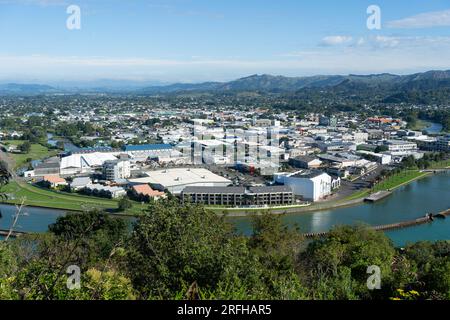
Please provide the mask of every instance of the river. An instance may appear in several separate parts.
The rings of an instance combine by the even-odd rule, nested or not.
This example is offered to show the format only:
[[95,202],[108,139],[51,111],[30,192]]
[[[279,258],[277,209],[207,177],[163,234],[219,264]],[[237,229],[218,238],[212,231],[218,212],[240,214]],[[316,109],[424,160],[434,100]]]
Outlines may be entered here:
[[[450,208],[450,173],[439,173],[415,181],[398,189],[390,196],[376,203],[368,203],[356,206],[309,213],[292,214],[283,217],[286,223],[292,225],[297,224],[303,233],[327,231],[335,225],[353,224],[358,222],[362,222],[371,225],[382,225],[415,219],[421,217],[430,212],[437,213]],[[397,246],[403,246],[408,242],[414,242],[422,240],[439,240],[450,239],[450,219],[437,220],[431,224],[405,229],[385,232]],[[239,232],[250,235],[251,229],[250,218],[233,218]]]
[[443,125],[442,125],[438,123],[430,123],[428,127],[423,130],[426,131],[427,134],[437,134],[441,133],[443,129]]
[[[319,232],[328,230],[335,225],[352,224],[362,222],[371,225],[381,225],[415,219],[421,217],[430,212],[436,213],[450,208],[450,172],[428,176],[397,189],[391,196],[373,204],[368,203],[356,206],[309,213],[292,214],[282,217],[286,223],[292,225],[297,224],[302,232]],[[405,229],[386,232],[396,246],[403,246],[409,242],[416,242],[422,240],[450,240],[450,218],[443,220],[436,219],[433,223]],[[63,215],[64,211],[38,208],[26,208],[27,215],[20,217],[16,230],[21,231],[43,232],[47,230],[47,226],[55,221],[58,216]],[[229,218],[236,226],[238,232],[247,235],[251,233],[251,218]],[[0,229],[8,229],[11,222],[14,206],[0,205],[3,217],[0,221]]]
[[54,135],[50,133],[47,133],[47,143],[51,145],[52,146],[57,146],[58,141],[63,141],[64,145],[64,150],[65,152],[69,152],[76,151],[80,149],[71,142],[65,139],[61,140],[57,139],[54,139]]

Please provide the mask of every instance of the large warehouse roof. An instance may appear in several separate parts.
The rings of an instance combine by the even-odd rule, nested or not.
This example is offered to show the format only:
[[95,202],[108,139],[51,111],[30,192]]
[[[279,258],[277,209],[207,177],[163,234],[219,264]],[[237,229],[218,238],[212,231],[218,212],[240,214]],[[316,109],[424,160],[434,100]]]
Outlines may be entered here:
[[95,153],[79,154],[75,154],[65,157],[61,158],[61,169],[68,168],[79,168],[89,166],[89,167],[96,166],[101,166],[105,161],[110,160],[118,160],[112,153],[101,153],[97,152]]
[[149,176],[147,177],[135,179],[131,179],[130,182],[135,183],[143,183],[158,184],[163,186],[167,188],[175,186],[188,185],[194,185],[199,184],[210,183],[231,184],[231,181],[225,178],[215,174],[208,170],[201,168],[176,168],[172,169],[167,169],[155,171],[150,171],[145,173]]

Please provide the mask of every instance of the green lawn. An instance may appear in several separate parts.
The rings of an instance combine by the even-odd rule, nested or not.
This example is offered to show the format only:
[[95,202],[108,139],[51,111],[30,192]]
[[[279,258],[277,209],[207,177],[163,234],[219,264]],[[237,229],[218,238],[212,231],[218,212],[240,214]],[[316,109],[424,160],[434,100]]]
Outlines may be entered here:
[[342,200],[343,201],[349,201],[358,199],[363,198],[369,195],[369,190],[367,189],[363,189],[365,190],[358,191],[349,196]]
[[[59,152],[56,150],[50,150],[46,147],[40,144],[32,144],[30,152],[25,154],[22,153],[18,154],[13,153],[9,153],[9,155],[15,162],[15,169],[25,166],[27,162],[27,159],[32,159],[34,160],[47,158],[55,155]],[[24,143],[24,141],[18,140],[11,140],[7,141],[1,141],[2,144],[8,145],[14,145],[18,146],[18,147]]]
[[433,162],[429,169],[443,169],[450,168],[450,160],[445,160],[443,161],[437,162]]
[[403,171],[398,174],[389,177],[382,182],[376,185],[373,189],[374,192],[376,192],[384,190],[392,190],[397,188],[412,181],[424,176],[428,175],[428,173],[421,172],[418,170],[405,170],[407,171]]
[[[88,209],[115,210],[118,206],[118,200],[112,199],[107,199],[55,191],[37,187],[24,183],[18,183],[13,181],[1,189],[3,192],[12,196],[12,198],[7,200],[7,203],[16,204],[21,202],[21,199],[25,198],[25,204],[31,206],[35,206],[77,211],[82,211]],[[142,209],[143,209],[147,206],[133,201],[133,207],[123,213],[135,215],[140,214]]]
[[375,186],[372,190],[367,189],[359,191],[342,200],[344,201],[357,200],[355,199],[363,198],[369,195],[371,191],[376,192],[386,190],[393,190],[399,187],[429,174],[429,173],[420,172],[419,170],[407,170],[399,173],[395,175],[389,177],[380,183]]
[[431,125],[431,122],[419,119],[416,122],[415,126],[409,129],[414,130],[421,131],[425,129]]

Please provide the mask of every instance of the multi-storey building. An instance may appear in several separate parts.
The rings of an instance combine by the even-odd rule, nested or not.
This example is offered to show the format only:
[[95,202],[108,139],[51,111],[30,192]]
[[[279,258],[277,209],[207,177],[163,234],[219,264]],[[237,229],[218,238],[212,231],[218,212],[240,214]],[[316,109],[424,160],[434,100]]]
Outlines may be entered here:
[[130,161],[126,160],[112,160],[104,162],[103,167],[103,175],[106,180],[115,181],[122,179],[126,179],[130,177],[131,175],[130,165]]
[[247,188],[243,187],[188,187],[183,190],[182,195],[183,202],[200,203],[210,205],[239,206],[245,206],[256,205],[260,206],[267,205],[285,205],[294,203],[294,198],[292,190],[286,186],[266,186],[262,187],[251,187]]

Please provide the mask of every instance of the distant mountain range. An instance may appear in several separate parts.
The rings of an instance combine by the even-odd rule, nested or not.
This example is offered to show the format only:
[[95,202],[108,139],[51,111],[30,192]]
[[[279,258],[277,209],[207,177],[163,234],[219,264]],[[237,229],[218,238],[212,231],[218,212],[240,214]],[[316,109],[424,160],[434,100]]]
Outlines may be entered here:
[[32,84],[25,84],[10,83],[6,84],[0,84],[0,95],[18,95],[39,94],[43,94],[56,93],[58,90],[53,87],[48,85]]
[[0,84],[0,95],[27,95],[32,94],[81,93],[87,92],[108,93],[112,92],[145,95],[213,92],[211,93],[231,92],[291,93],[305,90],[338,92],[342,94],[357,94],[363,91],[381,91],[393,95],[404,94],[413,91],[418,91],[450,89],[450,70],[446,71],[431,71],[409,75],[380,74],[364,75],[329,75],[302,77],[291,77],[267,75],[253,75],[228,82],[208,82],[193,84],[180,83],[167,85],[159,85],[146,86],[140,83],[121,85],[119,81],[102,80],[97,86],[79,85],[71,87],[67,84],[63,86],[55,86],[35,84],[20,84],[14,83]]
[[344,76],[340,75],[299,77],[290,77],[266,75],[253,75],[233,81],[221,83],[219,82],[208,82],[196,84],[174,84],[166,86],[152,86],[138,90],[139,93],[150,94],[162,93],[215,91],[219,92],[234,91],[255,91],[278,92],[294,92],[302,89],[327,88],[357,89],[360,88],[385,88],[414,89],[425,90],[443,86],[450,87],[450,70],[448,71],[432,71],[403,76],[384,73],[385,74],[361,75],[350,75]]

